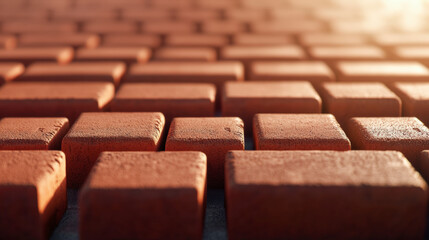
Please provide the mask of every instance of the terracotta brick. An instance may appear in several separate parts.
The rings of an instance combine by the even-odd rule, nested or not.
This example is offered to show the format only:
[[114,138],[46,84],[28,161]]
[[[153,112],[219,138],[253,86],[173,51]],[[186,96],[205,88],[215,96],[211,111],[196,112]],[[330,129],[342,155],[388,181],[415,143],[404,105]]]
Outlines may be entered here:
[[24,82],[20,83],[10,83],[0,88],[0,118],[5,117],[67,117],[73,123],[81,113],[90,111],[94,112],[98,111],[102,111],[114,96],[114,85],[110,83],[37,83]]
[[[135,152],[104,152],[99,157],[93,169],[80,194],[80,236],[82,240],[93,239],[202,239],[204,217],[207,160],[205,155],[200,152],[159,152],[155,153]],[[175,213],[173,218],[170,214]]]
[[243,119],[248,133],[251,131],[253,118],[255,114],[260,113],[321,113],[321,99],[309,82],[301,81],[284,81],[268,82],[270,81],[258,82],[242,82],[244,83],[226,82],[222,97],[222,116],[237,116]]
[[73,62],[66,65],[60,65],[53,63],[34,63],[27,68],[24,74],[19,77],[16,81],[37,82],[110,82],[116,85],[118,85],[125,72],[126,68],[125,64],[121,62]]
[[143,63],[148,62],[151,56],[151,52],[150,49],[143,47],[101,47],[103,48],[89,49],[77,49],[76,54],[75,60],[78,61],[120,61],[124,62],[128,64],[135,63]]
[[122,19],[124,19],[130,21],[147,21],[160,20],[162,21],[171,20],[173,15],[171,10],[167,9],[157,8],[153,8],[151,7],[149,8],[145,7],[147,8],[137,9],[133,9],[129,8],[125,9],[122,10]]
[[15,34],[26,33],[72,33],[77,31],[77,25],[72,22],[60,22],[38,21],[39,20],[33,21],[25,21],[21,20],[19,21],[3,22],[2,27],[2,33],[11,33]]
[[244,78],[244,69],[242,64],[238,62],[195,62],[189,63],[181,62],[183,63],[175,62],[150,62],[146,64],[138,64],[131,66],[126,81],[131,82],[194,82],[192,83],[198,82],[211,83],[215,84],[218,88],[222,87],[224,82],[229,81],[242,81]]
[[368,44],[368,40],[365,36],[361,35],[351,34],[337,34],[317,33],[309,33],[300,35],[299,40],[300,44],[310,47],[315,46],[357,46],[364,45]]
[[151,7],[158,7],[162,9],[188,9],[194,6],[194,1],[188,0],[178,0],[171,2],[173,1],[167,0],[159,0],[155,1],[151,1],[150,4]]
[[369,60],[381,60],[386,58],[384,51],[380,48],[373,46],[317,46],[309,48],[309,54],[312,59],[327,61],[334,62],[332,61],[353,60],[358,60],[362,61]]
[[270,21],[250,22],[250,29],[252,33],[265,34],[295,34],[315,32],[319,32],[325,29],[324,25],[320,21],[306,20],[296,20],[294,19],[290,21],[284,21],[280,20],[274,21]]
[[17,38],[11,35],[0,35],[0,49],[11,49],[15,48],[17,44]]
[[67,34],[38,34],[32,33],[30,34],[23,34],[19,37],[18,46],[21,47],[67,47],[71,46],[75,48],[94,48],[99,46],[100,40],[99,36],[94,34],[79,34],[75,33]]
[[334,115],[343,128],[345,128],[349,119],[353,117],[397,117],[401,116],[401,101],[398,96],[397,96],[383,84],[375,82],[371,83],[340,83],[323,83],[321,86],[319,91],[323,101],[325,111]]
[[255,150],[328,150],[345,151],[351,149],[351,143],[333,115],[329,114],[255,114],[253,122],[253,127]]
[[61,147],[61,143],[62,139],[69,129],[69,122],[67,118],[4,118],[0,120],[0,150],[59,150]]
[[254,61],[270,61],[293,60],[298,60],[306,58],[304,51],[300,47],[293,45],[285,45],[281,46],[227,46],[222,48],[220,52],[220,59],[225,60],[234,60],[241,61],[246,64],[249,64]]
[[217,55],[215,49],[211,48],[206,48],[184,47],[167,47],[163,48],[157,49],[153,56],[152,60],[159,61],[178,61],[183,62],[181,61],[188,62],[207,62],[216,61]]
[[234,34],[242,32],[244,32],[247,30],[246,26],[243,22],[239,21],[229,20],[225,20],[221,21],[217,20],[218,21],[207,21],[202,23],[201,28],[203,33],[214,34]]
[[427,194],[427,185],[400,153],[392,151],[232,151],[227,155],[225,169],[226,181],[225,185],[228,232],[229,239],[325,239],[394,239],[398,238],[411,239],[422,239],[425,231]]
[[2,213],[0,219],[0,227],[1,237],[5,239],[38,239],[36,240],[48,239],[48,237],[62,217],[67,207],[65,165],[65,157],[63,153],[59,151],[0,151],[0,212]]
[[381,118],[352,118],[348,123],[347,133],[352,143],[352,147],[355,149],[370,150],[394,150],[402,152],[405,156],[418,171],[420,170],[420,161],[419,163],[420,152],[429,148],[429,130],[421,121],[414,117],[385,117]]
[[288,36],[277,35],[257,34],[253,34],[243,33],[241,34],[237,34],[233,36],[232,41],[233,44],[243,46],[267,46],[286,45],[294,43],[292,38]]
[[231,150],[244,150],[244,142],[243,121],[239,118],[235,117],[225,118],[176,118],[172,121],[166,142],[165,151],[199,151],[203,152],[207,155],[208,171],[208,186],[211,187],[223,188],[224,184],[224,162],[226,153]]
[[7,62],[5,63],[0,63],[0,85],[2,85],[15,79],[24,72],[24,67],[22,64],[18,63]]
[[413,33],[379,33],[379,34],[373,36],[374,41],[377,45],[386,46],[411,46],[415,45],[420,46],[429,45],[429,34],[425,33],[411,34]]
[[305,80],[317,85],[323,82],[335,81],[335,76],[331,69],[324,62],[318,61],[289,61],[287,62],[255,62],[250,66],[249,75],[249,80]]
[[67,177],[68,187],[74,188],[78,188],[83,184],[100,153],[104,151],[155,151],[159,149],[160,143],[164,128],[165,120],[162,113],[151,112],[147,113],[82,113],[80,117],[72,127],[68,134],[63,138],[62,147],[62,151],[67,155]]
[[102,46],[105,47],[121,47],[125,46],[132,47],[143,47],[156,48],[160,46],[161,44],[161,40],[159,36],[153,35],[141,34],[143,35],[131,34],[108,34],[103,37]]
[[282,6],[283,7],[273,7],[269,9],[268,10],[268,15],[270,20],[298,20],[302,20],[309,19],[309,12],[304,9],[293,8],[289,7],[286,8]]
[[60,64],[64,64],[68,63],[73,59],[74,55],[73,49],[68,47],[64,48],[46,47],[41,48],[20,48],[9,50],[0,49],[0,62],[19,62],[27,65],[37,61],[56,62]]
[[338,81],[363,82],[382,82],[389,85],[395,82],[417,82],[428,81],[429,77],[429,69],[417,62],[408,62],[404,61],[398,62],[390,62],[386,61],[378,62],[361,62],[338,62],[337,69],[338,74],[337,77]]
[[95,12],[94,9],[75,8],[71,9],[57,9],[51,13],[50,17],[52,21],[72,21],[82,23],[80,22],[97,21],[107,21],[107,22],[115,20],[118,17],[116,11],[112,10],[101,9],[97,9]]
[[136,23],[129,21],[125,21],[121,22],[117,21],[100,21],[98,20],[94,22],[87,22],[83,24],[82,31],[85,32],[89,33],[108,34],[134,34],[138,32],[139,31],[138,26]]
[[195,23],[188,21],[146,21],[146,22],[142,24],[142,32],[144,33],[161,34],[185,34],[194,33],[197,31],[197,27]]
[[263,9],[240,8],[239,8],[228,8],[227,10],[226,8],[224,13],[226,19],[241,21],[248,21],[246,22],[253,21],[259,21],[266,20],[267,18],[267,14],[265,10]]
[[403,116],[414,116],[423,122],[429,127],[429,83],[393,83],[391,89],[402,99],[402,112]]
[[214,116],[215,108],[215,100],[216,90],[215,86],[211,84],[197,83],[192,84],[182,83],[125,83],[120,88],[111,105],[111,110],[117,112],[162,112],[165,116],[167,124],[175,117],[207,117]]
[[195,21],[216,20],[221,18],[221,16],[220,11],[213,9],[195,9],[189,8],[187,9],[181,9],[180,11],[176,11],[174,15],[176,19],[180,20],[191,21]]
[[227,45],[229,41],[227,37],[222,35],[208,34],[173,34],[175,35],[170,35],[166,36],[165,43],[167,46],[184,47],[221,47]]
[[200,0],[195,2],[195,6],[199,8],[214,9],[218,9],[222,10],[231,9],[237,8],[239,6],[239,2],[238,1],[222,0],[213,1],[211,0]]
[[394,50],[394,54],[397,59],[404,61],[414,61],[419,62],[429,67],[429,47],[398,47]]

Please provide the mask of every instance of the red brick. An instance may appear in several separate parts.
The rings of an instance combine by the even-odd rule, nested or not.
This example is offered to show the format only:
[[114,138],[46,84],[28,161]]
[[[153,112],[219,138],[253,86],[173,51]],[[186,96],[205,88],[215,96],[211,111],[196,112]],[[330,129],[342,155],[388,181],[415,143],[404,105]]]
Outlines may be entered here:
[[391,88],[402,100],[402,107],[403,113],[402,111],[403,116],[415,116],[423,122],[429,127],[429,83],[394,83]]
[[100,20],[93,22],[87,22],[83,24],[82,31],[85,32],[89,33],[108,34],[116,33],[117,34],[134,34],[138,32],[138,26],[136,23],[132,22],[125,21],[121,22],[115,21],[98,21]]
[[217,55],[215,49],[209,48],[182,47],[167,47],[163,48],[157,49],[153,56],[153,60],[158,61],[176,61],[197,62],[216,61]]
[[144,33],[161,34],[185,34],[192,33],[196,32],[197,28],[196,24],[192,22],[186,21],[146,21],[146,22],[142,24],[142,32]]
[[273,7],[269,9],[268,8],[268,13],[270,20],[297,20],[301,21],[307,19],[309,19],[309,12],[304,9],[293,8],[289,7],[288,8],[281,6],[283,7]]
[[114,94],[114,85],[109,83],[36,83],[24,82],[26,83],[13,83],[7,84],[0,89],[0,118],[5,117],[67,117],[73,123],[82,112],[91,112],[102,111],[113,98]]
[[36,61],[56,62],[60,64],[64,64],[68,63],[73,59],[74,55],[73,49],[68,47],[64,48],[45,47],[43,48],[20,48],[9,50],[0,49],[0,62],[18,62],[22,63],[26,65],[30,64]]
[[374,46],[322,46],[318,47],[311,47],[309,50],[309,54],[312,59],[327,61],[331,61],[354,60],[359,60],[363,61],[368,60],[381,60],[386,58],[386,56],[382,49]]
[[[207,162],[206,156],[200,152],[161,152],[155,153],[133,152],[104,152],[100,156],[82,190],[80,196],[80,236],[82,240],[89,239],[133,239],[137,238],[152,239],[201,239],[203,230],[205,199],[206,174]],[[168,213],[175,213],[173,217]]]
[[402,152],[405,156],[418,171],[420,170],[420,164],[419,160],[420,152],[429,148],[429,130],[421,121],[414,117],[385,117],[381,118],[351,118],[348,124],[347,133],[352,143],[352,147],[355,149],[370,150],[394,150]]
[[83,184],[100,153],[104,151],[154,151],[158,150],[163,132],[165,121],[164,116],[160,113],[150,112],[152,113],[83,113],[64,138],[62,144],[62,149],[67,157],[67,174],[68,186],[72,188],[78,188]]
[[348,151],[344,152],[332,151],[232,151],[227,156],[225,169],[226,181],[226,201],[228,232],[229,239],[325,239],[394,239],[400,237],[406,239],[423,239],[426,220],[427,185],[400,153],[391,151]]
[[338,74],[336,78],[340,81],[361,82],[382,82],[390,85],[395,82],[417,82],[428,81],[429,77],[429,69],[417,62],[389,62],[385,61],[379,62],[361,62],[338,62],[337,69]]
[[323,83],[320,88],[319,91],[323,101],[325,111],[334,115],[339,123],[345,128],[349,119],[353,117],[397,117],[401,116],[401,100],[394,93],[381,83],[374,82],[372,83]]
[[181,9],[180,11],[176,11],[174,15],[176,19],[180,20],[191,21],[198,21],[213,20],[220,19],[221,15],[220,16],[220,11],[218,11],[214,9],[193,9],[189,8],[187,9]]
[[156,48],[160,46],[161,44],[161,40],[159,36],[154,35],[150,35],[144,34],[146,35],[128,34],[108,34],[103,37],[102,46],[107,47],[121,47],[125,46],[132,47],[143,47]]
[[143,8],[141,9],[122,9],[122,18],[128,21],[138,21],[159,20],[163,21],[164,20],[168,20],[172,19],[172,11],[168,9],[156,8]]
[[167,46],[184,47],[221,47],[227,45],[229,41],[227,37],[222,35],[208,34],[176,34],[172,35],[168,35],[166,38],[165,43]]
[[316,33],[306,33],[308,34],[303,34],[299,37],[299,41],[302,45],[310,47],[313,46],[355,46],[364,45],[368,43],[368,41],[366,37],[362,35],[350,34],[336,34]]
[[415,34],[411,33],[381,33],[379,34],[378,34],[373,37],[374,41],[377,45],[386,46],[411,46],[415,45],[420,46],[429,45],[429,34],[425,33],[419,33]]
[[319,84],[323,82],[331,81],[335,81],[335,76],[331,69],[324,62],[318,61],[290,61],[286,62],[255,62],[250,66],[249,75],[249,80],[302,80],[309,81],[314,84]]
[[61,143],[62,139],[69,129],[69,122],[67,118],[4,118],[0,120],[0,150],[59,150],[61,147]]
[[111,105],[111,110],[117,112],[162,112],[165,116],[167,124],[175,117],[207,117],[214,116],[215,106],[215,101],[216,89],[214,85],[201,83],[188,84],[184,83],[124,83],[121,87]]
[[77,31],[77,25],[72,22],[55,22],[43,21],[37,20],[27,21],[19,20],[21,21],[3,22],[2,27],[2,32],[5,33],[21,34],[22,33],[72,33]]
[[227,8],[229,9],[225,9],[225,18],[227,19],[241,21],[246,22],[259,21],[266,20],[267,16],[266,11],[263,9],[239,8]]
[[22,64],[18,63],[7,62],[5,63],[0,63],[0,85],[2,85],[15,79],[24,72],[24,67]]
[[257,34],[252,34],[244,33],[242,34],[238,34],[234,35],[232,40],[233,44],[243,46],[268,46],[285,45],[292,44],[293,42],[292,38],[288,36],[277,35]]
[[19,77],[16,81],[39,82],[110,82],[116,85],[118,85],[125,72],[126,68],[125,64],[121,62],[75,62],[65,65],[60,65],[53,63],[34,63],[28,67],[23,75]]
[[211,83],[215,84],[218,88],[222,87],[224,82],[229,81],[242,81],[244,78],[244,69],[242,64],[238,62],[195,62],[189,63],[181,62],[150,62],[146,64],[134,64],[130,69],[126,81],[131,82],[194,82],[192,83],[198,82]]
[[58,224],[64,213],[67,207],[66,186],[65,155],[59,151],[0,151],[0,210],[1,214],[0,221],[0,227],[1,237],[5,239],[33,239],[38,240],[47,239],[54,227]]
[[221,118],[177,118],[173,119],[167,138],[165,148],[166,151],[199,151],[203,152],[207,155],[208,171],[208,185],[211,187],[218,187],[222,188],[224,184],[224,166],[225,154],[230,150],[244,150],[244,142],[243,121],[239,118],[234,117],[228,118]]
[[201,28],[203,33],[216,34],[233,34],[243,32],[247,31],[246,30],[246,26],[243,22],[231,20],[227,20],[221,21],[217,20],[219,21],[207,21],[202,23]]
[[38,34],[32,33],[30,34],[24,34],[19,37],[18,46],[21,47],[67,47],[71,46],[75,48],[81,47],[84,48],[94,48],[99,46],[100,40],[99,36],[94,34],[78,34],[74,33],[62,34]]
[[284,81],[268,82],[270,81],[258,82],[254,82],[245,82],[241,83],[227,82],[224,89],[222,99],[222,116],[237,116],[243,119],[248,133],[252,126],[252,121],[255,114],[260,113],[321,113],[321,99],[309,82],[299,81]]
[[0,49],[11,49],[15,48],[17,44],[17,38],[11,35],[0,35]]
[[322,23],[318,21],[308,20],[296,20],[294,19],[290,21],[284,21],[280,20],[274,21],[266,21],[254,22],[250,23],[250,28],[252,33],[267,34],[296,34],[314,32],[319,32],[324,30],[325,28]]
[[256,114],[253,123],[253,128],[255,147],[256,150],[330,150],[345,151],[351,149],[351,143],[333,115],[329,114]]
[[227,60],[234,60],[241,61],[246,64],[248,64],[254,61],[265,61],[294,60],[298,60],[306,58],[306,55],[300,47],[293,45],[285,45],[281,46],[228,46],[221,49],[220,55],[220,59]]
[[115,20],[118,17],[116,11],[112,10],[101,9],[97,9],[95,12],[94,9],[75,8],[71,9],[69,8],[67,9],[57,9],[51,13],[51,17],[52,21],[72,21],[82,23],[80,22],[95,21],[107,21],[107,22]]
[[151,53],[150,49],[143,47],[101,47],[103,48],[89,49],[78,49],[76,52],[76,58],[75,56],[76,61],[122,61],[128,64],[135,63],[144,63],[148,61],[151,57]]

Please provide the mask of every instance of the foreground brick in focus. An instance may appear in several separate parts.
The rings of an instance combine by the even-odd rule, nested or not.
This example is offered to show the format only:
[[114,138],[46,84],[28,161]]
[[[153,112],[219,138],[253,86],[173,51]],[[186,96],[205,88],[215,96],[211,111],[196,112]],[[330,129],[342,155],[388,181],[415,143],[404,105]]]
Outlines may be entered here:
[[253,127],[255,150],[330,150],[345,151],[351,149],[351,143],[333,115],[329,114],[256,114],[254,118]]
[[208,187],[222,188],[224,184],[224,166],[225,154],[231,150],[244,150],[244,142],[243,121],[239,118],[177,118],[173,119],[167,138],[165,148],[166,151],[199,151],[203,152],[207,155],[208,167]]
[[392,86],[392,90],[401,98],[402,104],[403,116],[412,116],[416,117],[428,126],[429,126],[429,83],[394,83]]
[[34,239],[38,240],[47,239],[50,234],[61,219],[67,207],[65,157],[63,153],[59,151],[0,151],[0,230],[2,239]]
[[337,83],[323,83],[320,88],[320,92],[324,105],[324,110],[329,113],[333,114],[341,125],[345,128],[349,119],[353,117],[397,117],[401,116],[401,100],[391,91],[387,87],[380,83],[373,82],[367,83],[353,83],[345,82]]
[[214,116],[216,88],[213,84],[196,83],[192,84],[182,83],[126,83],[121,86],[111,106],[111,110],[117,112],[162,112],[165,116],[167,124],[175,117],[207,117]]
[[207,158],[202,152],[160,152],[156,153],[134,152],[104,152],[99,157],[89,177],[80,194],[80,236],[82,240],[89,239],[193,239],[197,240],[202,238],[206,190]]
[[61,147],[61,143],[62,139],[69,129],[69,122],[67,118],[4,118],[0,120],[0,150],[59,150]]
[[416,170],[420,171],[420,161],[419,163],[420,152],[429,148],[429,130],[421,121],[414,117],[385,117],[381,118],[354,118],[350,119],[348,124],[347,133],[352,143],[353,148],[359,150],[394,150],[402,152],[412,164]]
[[69,132],[64,138],[62,144],[62,149],[67,157],[67,171],[68,187],[74,188],[78,188],[83,184],[99,154],[104,151],[154,151],[158,150],[164,129],[165,121],[163,113],[83,113],[73,126]]
[[349,151],[345,152],[323,151],[232,151],[226,157],[226,201],[228,232],[229,239],[361,239],[423,239],[426,217],[427,185],[401,153],[390,151]]
[[0,63],[0,85],[2,85],[13,80],[23,73],[24,71],[24,66],[21,64],[19,63],[8,62],[4,63]]
[[110,83],[26,83],[13,83],[7,84],[0,89],[0,118],[5,117],[66,117],[73,123],[81,113],[90,111],[94,112],[98,111],[102,111],[114,96],[114,86]]
[[73,59],[74,55],[73,49],[68,47],[64,48],[46,47],[41,47],[37,48],[20,48],[9,50],[0,49],[0,62],[19,62],[25,65],[27,65],[37,61],[56,62],[60,64],[64,64],[68,63]]

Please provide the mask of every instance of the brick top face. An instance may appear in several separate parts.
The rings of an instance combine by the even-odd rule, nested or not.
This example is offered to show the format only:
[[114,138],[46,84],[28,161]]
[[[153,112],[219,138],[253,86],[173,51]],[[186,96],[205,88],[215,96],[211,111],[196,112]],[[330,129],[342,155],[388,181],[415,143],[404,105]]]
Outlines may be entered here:
[[365,185],[384,187],[395,187],[412,186],[418,188],[425,189],[426,185],[424,181],[411,166],[407,159],[400,152],[390,151],[349,151],[345,152],[327,151],[232,151],[227,156],[227,167],[229,170],[229,179],[231,187],[266,185],[275,187],[286,186],[303,186],[326,187],[331,186],[354,187],[361,187]]
[[399,92],[403,93],[406,97],[417,101],[425,100],[429,100],[429,83],[394,83],[393,87]]
[[384,85],[380,83],[371,83],[323,83],[323,90],[325,90],[327,94],[337,99],[341,98],[348,99],[370,99],[368,98],[375,99],[380,99],[385,98],[392,99],[398,99],[398,97]]

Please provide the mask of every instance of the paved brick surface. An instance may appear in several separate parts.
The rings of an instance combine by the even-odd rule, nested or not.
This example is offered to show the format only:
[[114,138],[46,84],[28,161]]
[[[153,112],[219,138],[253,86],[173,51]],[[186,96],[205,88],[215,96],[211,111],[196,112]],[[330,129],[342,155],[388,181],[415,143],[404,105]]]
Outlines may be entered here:
[[19,76],[24,72],[24,67],[22,64],[14,62],[8,62],[4,63],[0,63],[0,85],[2,85],[15,79]]

